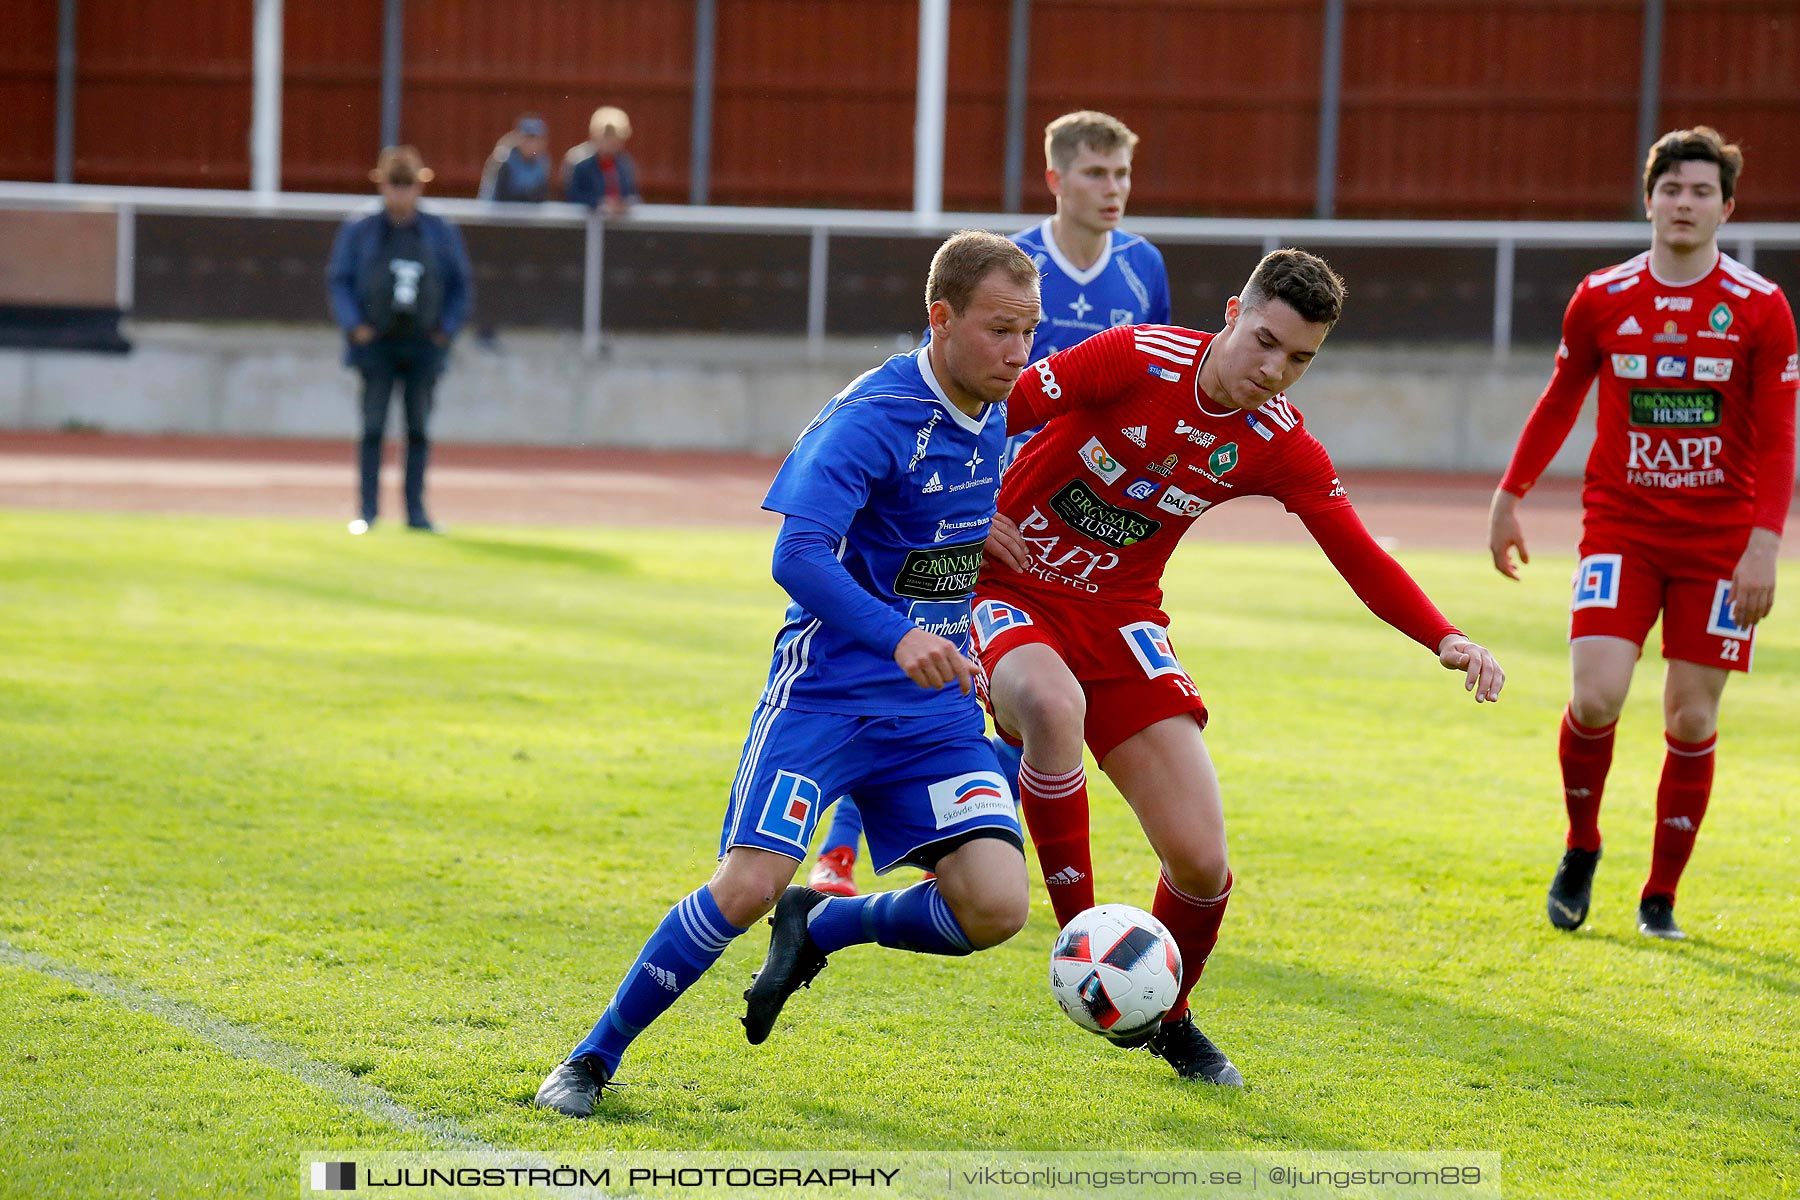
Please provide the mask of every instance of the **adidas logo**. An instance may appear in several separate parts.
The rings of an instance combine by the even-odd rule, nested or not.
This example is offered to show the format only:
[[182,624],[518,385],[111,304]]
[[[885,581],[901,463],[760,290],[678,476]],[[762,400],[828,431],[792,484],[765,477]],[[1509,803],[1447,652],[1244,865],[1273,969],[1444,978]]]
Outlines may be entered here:
[[1640,334],[1644,331],[1634,317],[1629,316],[1619,326],[1616,331],[1616,335],[1629,335]]
[[1046,885],[1066,886],[1078,883],[1088,877],[1083,873],[1070,866],[1062,869],[1046,878]]
[[1676,816],[1662,820],[1662,825],[1684,832],[1691,832],[1696,828],[1692,820],[1684,816]]
[[680,990],[676,977],[673,972],[646,962],[643,968],[659,985],[671,992],[676,992]]
[[934,472],[930,479],[921,488],[922,493],[933,493],[942,491],[944,486],[942,482],[940,473]]
[[1582,799],[1588,798],[1591,794],[1590,789],[1582,788],[1565,788],[1565,793],[1569,798]]
[[1122,434],[1135,444],[1141,448],[1145,448],[1148,430],[1145,425],[1120,429]]

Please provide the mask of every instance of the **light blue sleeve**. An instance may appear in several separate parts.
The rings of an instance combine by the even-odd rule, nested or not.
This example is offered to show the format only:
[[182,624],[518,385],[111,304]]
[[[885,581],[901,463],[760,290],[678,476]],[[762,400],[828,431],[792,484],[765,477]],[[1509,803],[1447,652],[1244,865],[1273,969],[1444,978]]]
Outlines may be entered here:
[[1150,312],[1145,324],[1172,324],[1170,290],[1164,260],[1159,250],[1146,242],[1152,260],[1153,270],[1148,284],[1151,295]]

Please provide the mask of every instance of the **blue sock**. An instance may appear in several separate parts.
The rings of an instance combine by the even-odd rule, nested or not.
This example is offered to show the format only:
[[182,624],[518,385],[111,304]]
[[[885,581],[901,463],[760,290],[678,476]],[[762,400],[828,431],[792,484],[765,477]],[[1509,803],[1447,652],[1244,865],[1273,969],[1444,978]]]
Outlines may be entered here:
[[999,760],[1002,775],[1006,778],[1016,803],[1021,803],[1020,798],[1019,782],[1022,759],[1022,748],[1010,745],[997,733],[988,738]]
[[846,898],[834,897],[815,907],[809,916],[808,931],[813,941],[827,954],[849,946],[873,942],[892,948],[939,955],[960,956],[971,954],[973,950],[933,878],[903,890]]
[[724,917],[707,887],[702,886],[671,909],[648,939],[606,1009],[588,1036],[574,1048],[569,1057],[596,1055],[614,1072],[629,1044],[707,971],[733,939],[746,931],[730,924]]
[[838,799],[833,807],[833,818],[826,835],[820,846],[820,854],[847,846],[854,854],[863,831],[863,824],[860,813],[852,799],[846,795]]

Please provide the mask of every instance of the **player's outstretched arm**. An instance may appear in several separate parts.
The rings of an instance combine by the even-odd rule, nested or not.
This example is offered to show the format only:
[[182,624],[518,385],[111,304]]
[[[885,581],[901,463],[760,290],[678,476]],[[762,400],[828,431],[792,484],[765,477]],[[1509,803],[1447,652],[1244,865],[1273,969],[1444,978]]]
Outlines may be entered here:
[[953,643],[922,628],[914,627],[901,638],[894,651],[894,660],[908,676],[921,687],[936,690],[954,679],[965,696],[972,691],[976,666],[959,651]]
[[1780,545],[1780,535],[1769,529],[1758,527],[1752,529],[1747,545],[1735,568],[1731,583],[1732,621],[1741,628],[1750,629],[1767,616],[1772,608],[1775,593],[1777,557]]
[[1019,573],[1030,566],[1030,554],[1017,525],[1011,518],[1002,513],[996,513],[984,544],[984,560]]
[[1472,692],[1477,703],[1496,701],[1504,685],[1505,673],[1490,651],[1456,632],[1445,637],[1439,647],[1439,660],[1445,668],[1465,672],[1465,690]]
[[1488,526],[1488,544],[1496,570],[1514,580],[1520,580],[1520,573],[1513,561],[1513,551],[1517,551],[1519,563],[1529,563],[1529,556],[1517,515],[1520,497],[1502,488],[1497,488],[1491,502]]

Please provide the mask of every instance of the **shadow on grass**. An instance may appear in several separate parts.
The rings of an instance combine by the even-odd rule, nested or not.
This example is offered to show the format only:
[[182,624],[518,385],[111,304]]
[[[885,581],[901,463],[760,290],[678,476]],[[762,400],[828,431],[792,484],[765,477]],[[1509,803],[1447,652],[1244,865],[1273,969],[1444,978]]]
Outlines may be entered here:
[[[1668,944],[1668,951],[1705,970],[1790,996],[1800,995],[1800,964],[1792,955],[1766,953],[1712,943],[1702,934],[1690,933],[1687,940]],[[1642,934],[1593,931],[1586,936],[1626,949],[1643,950],[1649,940]],[[1787,968],[1785,974],[1770,968]]]
[[[1708,1043],[1688,1045],[1641,1028],[1606,1029],[1591,1019],[1579,1031],[1568,1027],[1573,1015],[1554,1012],[1542,1023],[1497,1010],[1448,1001],[1417,991],[1387,987],[1351,976],[1329,974],[1291,963],[1236,956],[1233,963],[1236,987],[1274,1002],[1303,1006],[1372,1034],[1371,1044],[1395,1046],[1395,1053],[1452,1067],[1469,1087],[1479,1090],[1501,1085],[1542,1095],[1578,1110],[1593,1107],[1655,1108],[1646,1098],[1660,1089],[1707,1096],[1711,1111],[1729,1111],[1746,1145],[1775,1145],[1792,1136],[1780,1091],[1771,1092],[1768,1080],[1720,1066],[1708,1056]],[[1720,969],[1762,982],[1762,976],[1720,963]]]
[[630,563],[625,557],[607,552],[563,545],[455,535],[444,539],[439,543],[447,550],[475,557],[532,566],[565,566],[608,575],[625,575],[631,573]]

